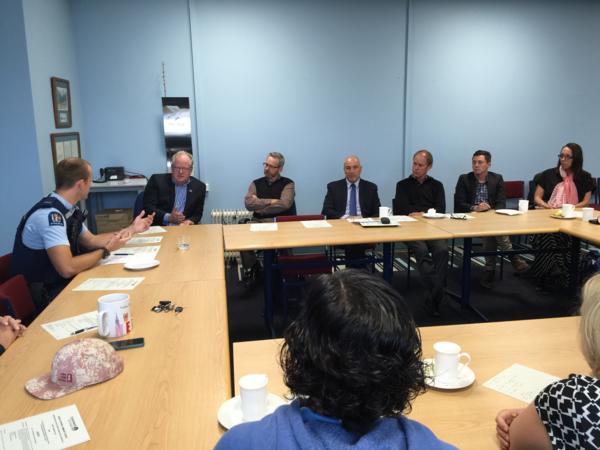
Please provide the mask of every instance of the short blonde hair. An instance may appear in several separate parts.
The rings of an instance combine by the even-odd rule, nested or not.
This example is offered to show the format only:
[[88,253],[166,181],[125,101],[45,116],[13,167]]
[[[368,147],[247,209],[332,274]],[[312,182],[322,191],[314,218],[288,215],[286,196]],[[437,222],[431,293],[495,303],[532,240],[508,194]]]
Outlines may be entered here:
[[600,375],[600,273],[590,278],[583,287],[582,292],[581,319],[580,330],[584,355],[586,358],[595,376]]
[[189,152],[181,150],[172,155],[171,162],[171,164],[173,164],[177,158],[182,157],[180,156],[185,156],[189,159],[190,163],[190,169],[193,169],[194,164],[193,161],[193,156]]

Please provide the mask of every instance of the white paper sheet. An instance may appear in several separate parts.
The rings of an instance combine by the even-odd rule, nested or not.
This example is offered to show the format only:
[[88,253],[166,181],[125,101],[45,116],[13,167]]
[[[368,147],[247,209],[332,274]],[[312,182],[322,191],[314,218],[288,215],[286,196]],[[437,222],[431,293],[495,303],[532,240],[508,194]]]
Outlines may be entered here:
[[0,450],[51,450],[68,448],[90,440],[89,434],[75,404],[5,424],[0,425]]
[[143,232],[139,233],[136,234],[139,235],[145,235],[162,233],[166,233],[168,231],[163,228],[164,227],[158,226],[150,226],[149,229]]
[[521,215],[524,213],[522,212],[517,210],[511,209],[499,209],[494,211],[497,212],[495,213],[512,216],[517,215]]
[[277,223],[254,223],[250,224],[250,231],[255,232],[273,231],[277,231],[278,229]]
[[136,261],[143,260],[151,260],[155,259],[157,254],[160,249],[160,246],[144,246],[140,247],[124,247],[111,253],[109,257],[100,261],[100,265],[120,264],[124,264],[135,258]]
[[144,277],[126,277],[121,278],[90,278],[72,290],[75,291],[91,291],[114,290],[131,290],[138,286],[144,279]]
[[484,386],[527,403],[531,403],[542,389],[553,382],[560,379],[555,376],[518,364],[514,364],[504,370],[483,384]]
[[390,220],[396,222],[414,222],[418,220],[408,215],[392,215],[394,216],[390,216]]
[[152,236],[150,237],[134,237],[129,240],[126,245],[132,245],[149,244],[153,244],[160,243],[164,237],[160,236]]
[[41,325],[43,329],[53,336],[55,339],[59,340],[63,339],[97,329],[97,311],[93,311],[79,315],[52,322],[46,323]]
[[321,228],[330,228],[333,226],[325,220],[311,220],[309,221],[301,221],[302,225],[306,228],[308,229]]

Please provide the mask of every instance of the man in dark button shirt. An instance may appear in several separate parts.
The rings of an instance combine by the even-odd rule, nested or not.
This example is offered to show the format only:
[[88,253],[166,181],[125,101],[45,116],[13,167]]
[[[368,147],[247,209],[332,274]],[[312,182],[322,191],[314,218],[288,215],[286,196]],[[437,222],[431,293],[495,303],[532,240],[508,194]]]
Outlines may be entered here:
[[[490,152],[483,150],[477,150],[472,156],[472,172],[460,176],[457,182],[454,195],[454,208],[456,212],[464,213],[472,211],[481,212],[506,208],[506,201],[504,183],[502,175],[489,171],[492,158]],[[504,251],[509,251],[513,249],[509,236],[483,237],[484,251],[495,251],[499,248]],[[485,256],[485,273],[480,282],[482,286],[488,289],[492,287],[495,276],[496,256]],[[527,263],[517,255],[511,255],[510,259],[515,271],[519,273],[527,271],[529,267]]]
[[[244,199],[246,209],[253,212],[253,222],[272,222],[277,215],[296,215],[295,199],[295,185],[291,179],[281,176],[285,162],[284,156],[277,152],[270,152],[263,164],[264,177],[253,180],[250,184]],[[260,266],[254,252],[241,252],[244,281],[247,287],[252,287],[260,270]]]
[[[419,150],[413,155],[412,173],[409,177],[397,183],[394,205],[394,215],[420,215],[432,208],[439,213],[445,213],[445,194],[443,184],[428,175],[433,163],[433,158],[429,150]],[[425,301],[425,306],[428,312],[436,317],[440,315],[439,308],[444,295],[444,286],[448,262],[448,249],[446,240],[408,241],[407,246],[414,253],[422,282],[427,290]]]

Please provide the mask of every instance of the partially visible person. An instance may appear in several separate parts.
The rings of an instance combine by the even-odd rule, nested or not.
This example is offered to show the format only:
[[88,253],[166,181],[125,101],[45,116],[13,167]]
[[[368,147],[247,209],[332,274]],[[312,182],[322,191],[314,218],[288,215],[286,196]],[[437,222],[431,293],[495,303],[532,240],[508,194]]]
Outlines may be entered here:
[[[321,213],[330,219],[337,219],[351,217],[376,217],[379,213],[380,202],[377,185],[361,178],[362,167],[359,159],[355,154],[345,158],[343,165],[345,178],[340,180],[328,183],[327,190]],[[365,245],[352,245],[345,247],[346,257],[349,261],[349,266],[353,266],[352,260],[365,259],[365,249],[369,247]]]
[[171,174],[155,174],[150,177],[144,192],[144,209],[149,213],[155,213],[153,225],[188,225],[197,224],[201,221],[206,193],[206,184],[191,175],[193,168],[193,158],[191,154],[185,151],[179,151],[171,157]]
[[600,424],[598,414],[600,407],[600,275],[595,275],[586,282],[582,291],[580,334],[582,352],[591,369],[591,375],[580,375],[572,374],[566,379],[557,381],[545,387],[530,405],[525,408],[507,409],[500,411],[496,418],[496,429],[500,447],[504,450],[534,449],[545,450],[565,450],[600,449]]
[[86,214],[78,208],[77,203],[87,198],[92,182],[92,168],[88,162],[80,158],[66,158],[58,163],[55,170],[56,182],[56,190],[35,204],[22,218],[16,232],[11,263],[11,275],[23,274],[28,283],[35,306],[40,312],[62,290],[75,275],[96,265],[100,260],[108,257],[110,253],[122,247],[134,233],[142,232],[148,229],[153,219],[153,214],[144,218],[144,210],[138,215],[130,226],[115,233],[107,233],[96,235],[90,232],[85,225]]
[[8,316],[0,316],[0,357],[8,348],[18,337],[22,336],[26,328],[25,326],[21,324],[21,321],[12,317],[7,315]]
[[403,414],[410,411],[412,400],[426,389],[420,336],[407,306],[398,293],[386,282],[363,271],[350,269],[329,275],[320,275],[310,286],[298,318],[286,329],[280,357],[285,382],[295,399],[290,405],[281,406],[272,414],[259,421],[238,425],[229,430],[217,444],[216,449],[376,449],[385,448],[438,450],[456,448],[441,441],[425,426],[408,418]]
[[[465,213],[473,211],[482,212],[506,208],[506,200],[503,177],[499,174],[489,171],[492,159],[491,153],[484,150],[476,150],[472,157],[472,172],[460,175],[456,185],[454,196],[454,208],[456,212]],[[482,237],[484,251],[492,252],[498,249],[502,251],[513,251],[512,244],[508,236]],[[486,256],[484,274],[480,284],[487,288],[492,288],[495,277],[496,256]],[[529,269],[528,264],[516,254],[511,254],[509,258],[516,272],[521,273]]]
[[[397,183],[394,205],[394,214],[419,216],[433,208],[438,213],[445,213],[446,209],[444,187],[441,182],[428,175],[433,165],[433,155],[427,150],[419,150],[414,154],[411,175]],[[405,243],[414,254],[422,283],[426,290],[425,307],[428,312],[435,316],[440,316],[440,306],[445,294],[444,287],[448,262],[448,248],[446,240],[429,240],[425,241],[414,241]]]
[[[244,199],[246,209],[253,212],[252,222],[272,222],[275,216],[296,215],[295,198],[295,186],[292,180],[281,175],[285,162],[285,158],[280,152],[269,152],[263,165],[263,177],[253,180],[250,184]],[[253,286],[260,269],[260,265],[254,252],[241,252],[243,271],[242,275],[244,282],[248,287]]]
[[[536,188],[535,186],[534,200],[536,208],[553,209],[561,208],[564,203],[574,204],[577,208],[588,206],[594,187],[594,183],[590,174],[583,169],[583,154],[581,146],[575,143],[568,143],[561,148],[556,167],[545,170],[535,178]],[[571,283],[570,276],[571,252],[561,253],[549,253],[537,253],[531,268],[531,272],[542,289],[552,289],[566,287]],[[532,237],[532,247],[543,250],[571,247],[572,240],[570,236],[560,233],[554,234],[539,234]],[[579,261],[579,252],[575,252],[576,261]]]

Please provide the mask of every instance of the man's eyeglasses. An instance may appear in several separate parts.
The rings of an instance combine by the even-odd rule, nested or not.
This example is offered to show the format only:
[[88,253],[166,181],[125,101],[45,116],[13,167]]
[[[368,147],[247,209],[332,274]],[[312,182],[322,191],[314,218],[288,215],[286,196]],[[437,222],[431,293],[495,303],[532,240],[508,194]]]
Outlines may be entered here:
[[557,155],[559,159],[565,159],[569,160],[573,159],[573,156],[571,155],[561,154],[559,154]]
[[191,171],[191,167],[186,167],[172,166],[172,170],[174,171],[185,172]]
[[264,168],[268,168],[275,169],[279,168],[279,166],[275,166],[270,164],[266,162],[264,162],[263,165]]

